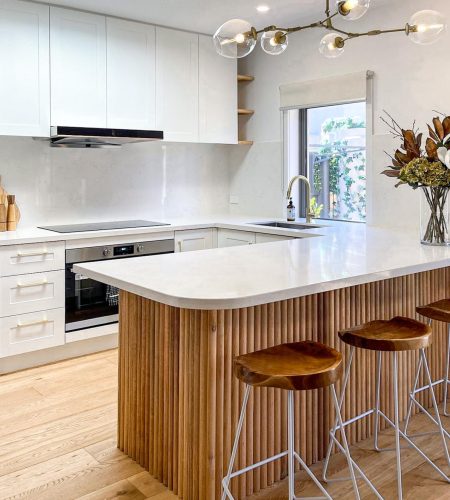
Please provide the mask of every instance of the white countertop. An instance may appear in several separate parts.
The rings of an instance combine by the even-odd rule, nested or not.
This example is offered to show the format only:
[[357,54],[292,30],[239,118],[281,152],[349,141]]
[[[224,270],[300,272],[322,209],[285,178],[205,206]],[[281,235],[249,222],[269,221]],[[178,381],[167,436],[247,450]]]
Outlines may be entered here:
[[[138,258],[134,259],[98,262],[74,266],[75,271],[132,293],[173,306],[194,309],[228,309],[253,306],[415,273],[450,266],[450,247],[433,247],[421,245],[417,232],[407,232],[370,227],[363,224],[317,222],[329,226],[302,232],[262,227],[246,224],[241,220],[228,218],[220,222],[205,224],[171,226],[172,230],[199,227],[223,227],[285,235],[319,235],[321,236],[262,244]],[[258,221],[258,217],[247,218],[246,221]]]
[[[165,219],[156,218],[156,222],[163,222],[168,224],[167,226],[143,227],[124,229],[67,233],[58,233],[33,227],[29,228],[22,228],[16,231],[0,232],[0,246],[40,243],[59,241],[75,242],[93,239],[104,240],[109,238],[118,240],[122,237],[136,237],[136,241],[140,241],[147,235],[161,234],[167,237],[173,237],[174,231],[183,230],[222,227],[223,228],[246,230],[268,234],[279,234],[290,236],[299,237],[299,230],[292,231],[284,229],[258,226],[244,227],[248,221],[256,222],[270,220],[267,218],[232,216],[214,217],[194,217],[171,219]],[[303,234],[304,237],[310,234]]]

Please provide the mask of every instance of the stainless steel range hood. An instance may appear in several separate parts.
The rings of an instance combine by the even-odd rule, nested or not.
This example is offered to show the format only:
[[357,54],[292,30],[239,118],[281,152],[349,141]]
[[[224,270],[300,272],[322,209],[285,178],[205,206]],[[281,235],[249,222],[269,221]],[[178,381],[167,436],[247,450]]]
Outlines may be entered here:
[[52,126],[50,133],[50,145],[53,147],[78,148],[92,148],[119,147],[124,144],[146,142],[163,140],[163,131],[99,128],[84,127]]

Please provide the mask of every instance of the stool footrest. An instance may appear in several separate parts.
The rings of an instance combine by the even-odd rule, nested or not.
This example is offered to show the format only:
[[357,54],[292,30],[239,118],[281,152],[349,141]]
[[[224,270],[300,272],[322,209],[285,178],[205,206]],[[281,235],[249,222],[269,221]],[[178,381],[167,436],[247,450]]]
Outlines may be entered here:
[[288,451],[285,451],[278,454],[258,462],[250,465],[244,468],[232,473],[229,478],[233,478],[246,473],[252,470],[260,467],[282,458],[288,455]]

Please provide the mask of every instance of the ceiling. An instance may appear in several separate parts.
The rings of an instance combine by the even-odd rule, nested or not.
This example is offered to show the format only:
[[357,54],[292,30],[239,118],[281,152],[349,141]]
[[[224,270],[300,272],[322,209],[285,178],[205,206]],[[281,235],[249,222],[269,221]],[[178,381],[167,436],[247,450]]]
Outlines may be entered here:
[[[258,28],[271,24],[283,25],[287,23],[291,26],[302,21],[321,18],[324,10],[325,0],[189,0],[53,0],[46,2],[47,3],[76,8],[126,18],[208,34],[213,34],[218,27],[227,20],[237,17],[248,20]],[[263,14],[256,11],[257,5],[266,5],[272,8],[270,12]],[[374,6],[388,2],[393,0],[371,0]],[[335,0],[331,0],[332,5]]]

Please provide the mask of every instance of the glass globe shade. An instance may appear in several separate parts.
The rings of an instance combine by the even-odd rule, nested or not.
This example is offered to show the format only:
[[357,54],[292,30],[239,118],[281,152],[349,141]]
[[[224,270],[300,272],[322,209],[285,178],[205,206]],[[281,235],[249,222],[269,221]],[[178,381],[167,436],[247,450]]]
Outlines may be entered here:
[[319,46],[319,50],[321,54],[328,58],[335,58],[340,56],[344,51],[344,46],[340,47],[336,46],[336,40],[342,39],[340,35],[336,33],[329,33],[323,37],[321,41]]
[[409,38],[415,43],[425,45],[435,43],[441,36],[446,28],[446,22],[444,17],[439,12],[431,10],[424,10],[416,13],[412,16],[409,22]]
[[270,31],[264,33],[261,38],[261,46],[264,51],[265,52],[270,55],[278,55],[282,53],[287,49],[288,45],[288,38],[286,34],[282,32],[278,31]]
[[257,42],[257,37],[250,23],[246,21],[238,19],[233,19],[223,24],[216,32],[213,37],[215,48],[218,54],[228,58],[243,58],[252,52]]
[[347,20],[351,21],[356,20],[362,17],[366,13],[369,8],[370,4],[370,0],[337,0],[338,9],[342,17]]

